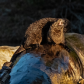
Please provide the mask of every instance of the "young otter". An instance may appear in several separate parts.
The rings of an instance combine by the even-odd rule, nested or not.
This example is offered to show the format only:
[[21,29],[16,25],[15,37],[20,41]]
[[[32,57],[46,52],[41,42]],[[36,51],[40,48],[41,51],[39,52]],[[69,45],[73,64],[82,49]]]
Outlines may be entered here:
[[[64,35],[63,35],[69,28],[69,21],[67,19],[53,18],[45,18],[41,19],[31,24],[28,28],[25,34],[23,42],[23,47],[26,49],[33,44],[37,45],[35,44],[39,45],[47,42],[50,40],[47,41],[47,38],[49,37],[56,43],[59,44],[59,43],[64,43],[64,39],[63,41]],[[60,39],[58,43],[56,41],[58,41],[58,38],[61,33]],[[49,35],[48,37],[47,36],[47,32]],[[60,41],[61,39],[61,42]]]
[[[60,43],[60,42],[63,43],[64,43],[64,36],[63,34],[67,31],[65,30],[68,30],[70,26],[69,25],[69,21],[67,19],[53,18],[44,18],[42,19],[41,19],[31,24],[26,31],[23,42],[22,43],[18,50],[16,51],[11,60],[11,61],[15,60],[18,55],[18,54],[27,49],[31,50],[32,49],[37,47],[37,45],[38,45],[42,44],[40,45],[46,44],[50,42],[51,42],[52,45],[52,42],[57,43],[57,42]],[[55,29],[55,27],[53,26],[58,25],[56,26],[56,29],[59,28],[58,30],[62,32],[60,32],[58,32],[58,36],[60,34],[59,33],[62,35],[63,35],[63,36],[61,36],[59,37],[61,37],[59,42],[54,38],[56,37],[57,31],[55,35],[54,34],[52,31],[54,30],[52,29]],[[64,21],[64,23],[61,22]],[[58,27],[59,25],[61,27]],[[54,35],[55,37],[53,37]],[[57,39],[58,37],[57,35]]]

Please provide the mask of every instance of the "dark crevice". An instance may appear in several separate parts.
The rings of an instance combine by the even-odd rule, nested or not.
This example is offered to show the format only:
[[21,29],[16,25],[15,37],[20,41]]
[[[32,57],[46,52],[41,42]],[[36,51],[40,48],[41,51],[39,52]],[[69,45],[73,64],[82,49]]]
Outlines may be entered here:
[[47,22],[45,26],[43,27],[42,32],[42,40],[41,44],[45,44],[48,43],[47,38],[47,34],[50,27],[54,22]]

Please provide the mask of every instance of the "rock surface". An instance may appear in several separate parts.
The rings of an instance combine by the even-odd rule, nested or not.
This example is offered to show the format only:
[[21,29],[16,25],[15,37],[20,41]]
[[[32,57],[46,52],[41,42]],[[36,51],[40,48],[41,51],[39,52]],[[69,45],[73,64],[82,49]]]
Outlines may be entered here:
[[[66,44],[67,44],[68,47],[70,48],[71,51],[70,53],[70,56],[73,56],[71,58],[74,58],[73,60],[72,59],[71,60],[68,60],[68,58],[66,57],[64,58],[63,57],[61,59],[58,58],[58,60],[61,60],[61,62],[60,61],[57,61],[55,60],[55,61],[53,61],[54,64],[52,64],[52,68],[50,69],[55,70],[55,67],[54,66],[55,66],[55,64],[59,64],[59,69],[57,69],[57,73],[59,71],[60,74],[61,70],[60,67],[62,67],[63,69],[65,69],[65,72],[67,70],[67,64],[68,64],[68,61],[73,69],[73,71],[76,72],[74,73],[75,75],[74,77],[76,77],[76,79],[80,79],[79,75],[81,75],[82,77],[84,77],[84,67],[83,66],[84,66],[84,61],[83,60],[84,60],[84,35],[78,34],[77,33],[67,33],[65,34],[66,42],[67,42]],[[43,70],[41,71],[41,74],[39,70],[36,70],[36,71],[39,71],[35,73],[38,73],[40,77],[40,75],[44,75],[42,76],[42,79],[44,79],[47,78],[49,76],[49,73],[51,73],[51,72],[49,72],[49,69],[45,69],[45,66],[44,65],[40,65],[40,67],[39,67],[39,64],[42,64],[38,62],[42,62],[40,61],[40,58],[33,58],[30,56],[28,57],[27,59],[24,54],[24,57],[25,57],[25,61],[21,60],[23,57],[20,60],[18,58],[19,62],[16,64],[16,66],[13,68],[14,72],[11,72],[11,75],[12,77],[15,75],[14,73],[16,73],[16,72],[19,73],[19,72],[22,69],[23,73],[24,73],[25,70],[29,69],[27,68],[28,66],[31,66],[29,65],[27,66],[27,67],[26,66],[24,66],[25,65],[25,61],[27,61],[26,63],[27,63],[26,65],[29,63],[27,60],[29,60],[29,57],[31,57],[33,60],[30,60],[30,63],[31,63],[31,61],[33,61],[34,62],[36,60],[38,66],[37,66],[37,69],[38,67],[40,68],[40,70]],[[59,74],[58,75],[57,74],[53,74],[53,73],[50,75],[50,78],[52,81],[50,82],[46,80],[46,82],[49,82],[51,84],[51,82],[52,82],[52,84],[59,84],[59,78],[62,84],[64,83],[64,84],[77,84],[74,81],[70,80],[74,78],[69,79],[65,80],[66,78],[66,77],[61,75],[62,78],[60,79],[60,77]],[[15,52],[18,47],[12,47],[10,48],[10,47],[2,47],[0,48],[2,52],[4,49],[8,52],[10,51],[10,53],[12,53],[11,55]],[[7,54],[5,52],[3,52],[4,54],[2,54],[0,56],[3,56],[6,60],[5,61],[9,61],[11,57],[9,54],[8,57],[6,56]],[[34,75],[34,73],[33,73],[34,71],[33,68],[35,68],[35,67],[32,67],[30,68],[30,71],[33,71],[31,72],[32,75]],[[51,66],[50,62],[46,63],[47,66]],[[21,66],[17,68],[17,66],[19,66],[19,64],[21,64],[22,62],[23,61],[23,64]],[[77,67],[77,64],[81,62],[81,64],[78,65],[81,65],[80,67]],[[39,84],[44,80],[41,80],[37,78],[37,79],[34,79],[37,80],[38,79],[40,83]],[[24,75],[21,75],[21,76],[25,77],[25,74],[28,74],[25,72],[25,74]],[[56,83],[56,80],[57,80],[56,77],[58,78],[58,83]],[[24,71],[22,67],[24,66],[25,69]],[[33,63],[33,66],[36,66],[36,65],[34,65],[34,63]],[[44,74],[43,72],[46,72],[46,74]],[[4,60],[3,59],[1,59],[4,62]],[[83,80],[80,81],[78,81],[81,82],[81,81],[83,82]],[[13,81],[11,81],[12,84],[14,84],[12,83]],[[77,63],[77,61],[79,62]],[[61,63],[63,63],[63,65]],[[13,78],[11,78],[13,80]],[[23,80],[22,82],[24,82]],[[34,81],[36,83],[36,81]],[[44,84],[46,83],[44,82]],[[79,71],[82,71],[82,72]],[[73,72],[72,72],[73,75]],[[10,57],[8,58],[8,57]],[[44,58],[46,60],[46,59]],[[79,60],[79,59],[81,59]],[[75,63],[73,64],[73,63]],[[74,64],[76,64],[74,65]],[[81,70],[80,69],[81,68]],[[31,74],[29,73],[29,74]],[[83,73],[81,74],[81,73]],[[46,75],[46,74],[48,74]],[[20,79],[20,80],[22,80]],[[63,52],[62,52],[63,53]],[[4,54],[5,54],[5,55]],[[63,59],[63,60],[62,60]],[[33,60],[34,60],[34,61]],[[55,61],[56,61],[56,62]],[[80,61],[80,62],[79,61]],[[21,63],[20,62],[21,62]],[[28,63],[27,62],[28,62]],[[52,63],[52,62],[51,63]],[[32,65],[32,64],[31,64]],[[74,67],[75,66],[75,67]],[[82,66],[82,67],[81,66]],[[17,69],[16,69],[17,68]],[[83,70],[82,69],[83,69]],[[45,70],[45,71],[44,71]],[[48,71],[47,71],[48,70]],[[42,72],[43,71],[43,72]],[[17,75],[17,74],[16,74]],[[13,75],[13,76],[12,75]],[[27,75],[28,76],[28,75]],[[19,84],[19,83],[18,83]],[[21,83],[20,83],[21,84]],[[33,84],[33,83],[32,84]]]
[[0,70],[1,68],[5,62],[11,61],[10,60],[11,58],[14,53],[18,48],[19,46],[14,47],[12,46],[0,46]]
[[[12,69],[10,82],[11,84],[16,83],[20,84],[23,83],[27,84],[27,81],[29,84],[33,83],[32,84],[36,83],[43,84],[41,83],[47,84],[45,83],[52,84],[61,84],[59,83],[66,84],[77,84],[78,80],[79,82],[83,82],[83,80],[79,81],[81,76],[83,77],[84,74],[83,67],[84,64],[83,63],[84,57],[83,59],[83,54],[81,55],[78,53],[83,53],[84,49],[83,48],[84,43],[83,42],[83,35],[78,34],[74,33],[67,33],[66,35],[65,33],[66,41],[67,41],[66,45],[70,48],[70,52],[69,53],[65,50],[60,49],[61,53],[61,54],[57,56],[59,57],[53,58],[54,57],[49,58],[51,57],[46,57],[46,55],[42,57],[41,56],[40,54],[35,54],[34,52],[33,56],[31,53],[27,53],[17,62],[16,66]],[[22,78],[17,81],[14,81],[18,79],[13,79],[17,76]],[[51,49],[60,50],[57,47],[53,48],[51,46]],[[68,76],[66,75],[65,74],[69,73]],[[31,76],[33,77],[31,80]],[[24,78],[24,80],[20,80],[22,79]],[[34,56],[37,55],[36,57]],[[80,48],[81,46],[81,50]],[[24,69],[25,67],[25,71]],[[21,64],[22,63],[24,64]]]
[[74,49],[78,56],[81,61],[83,69],[83,79],[84,77],[84,35],[79,34],[75,33],[70,33],[66,34],[67,43],[71,45],[70,46]]

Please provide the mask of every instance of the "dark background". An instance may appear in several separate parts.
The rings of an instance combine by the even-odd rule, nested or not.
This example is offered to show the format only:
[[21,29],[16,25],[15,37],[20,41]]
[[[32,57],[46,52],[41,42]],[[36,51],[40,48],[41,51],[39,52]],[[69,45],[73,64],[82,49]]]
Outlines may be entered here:
[[0,45],[11,45],[13,46],[20,45],[26,30],[30,23],[31,24],[33,22],[42,18],[49,17],[59,18],[63,17],[61,18],[66,18],[70,20],[71,22],[71,28],[70,32],[81,33],[79,34],[84,34],[84,0],[0,0]]

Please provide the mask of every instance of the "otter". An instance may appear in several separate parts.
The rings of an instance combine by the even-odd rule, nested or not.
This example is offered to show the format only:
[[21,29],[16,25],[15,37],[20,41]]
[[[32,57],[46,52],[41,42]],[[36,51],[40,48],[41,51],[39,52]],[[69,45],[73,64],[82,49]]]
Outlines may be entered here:
[[[23,47],[26,49],[33,44],[37,45],[36,44],[38,45],[46,43],[48,43],[48,42],[47,38],[50,37],[51,39],[51,36],[53,41],[54,40],[57,40],[55,42],[59,40],[57,39],[58,38],[58,35],[59,34],[61,34],[60,38],[62,35],[65,36],[63,35],[68,29],[69,31],[69,21],[67,19],[55,18],[44,18],[42,19],[41,19],[31,24],[28,28],[25,34],[23,42]],[[47,36],[47,32],[49,35],[50,36]],[[57,37],[56,39],[52,37],[54,37]],[[61,32],[59,32],[57,33],[58,30],[59,31]],[[57,29],[57,31],[56,32],[55,30]],[[62,39],[61,37],[60,40]]]
[[[45,18],[41,19],[37,21],[33,22],[35,23],[30,24],[30,25],[26,31],[25,34],[24,38],[21,45],[18,49],[14,54],[11,60],[12,63],[16,58],[18,55],[19,54],[24,51],[26,50],[30,50],[29,51],[35,48],[39,47],[39,45],[49,44],[47,43],[53,44],[53,42],[57,44],[64,43],[65,41],[64,37],[64,33],[68,30],[69,30],[70,26],[69,20],[62,18],[64,19],[60,18]],[[56,39],[59,38],[61,39]],[[54,34],[55,33],[57,34]]]

